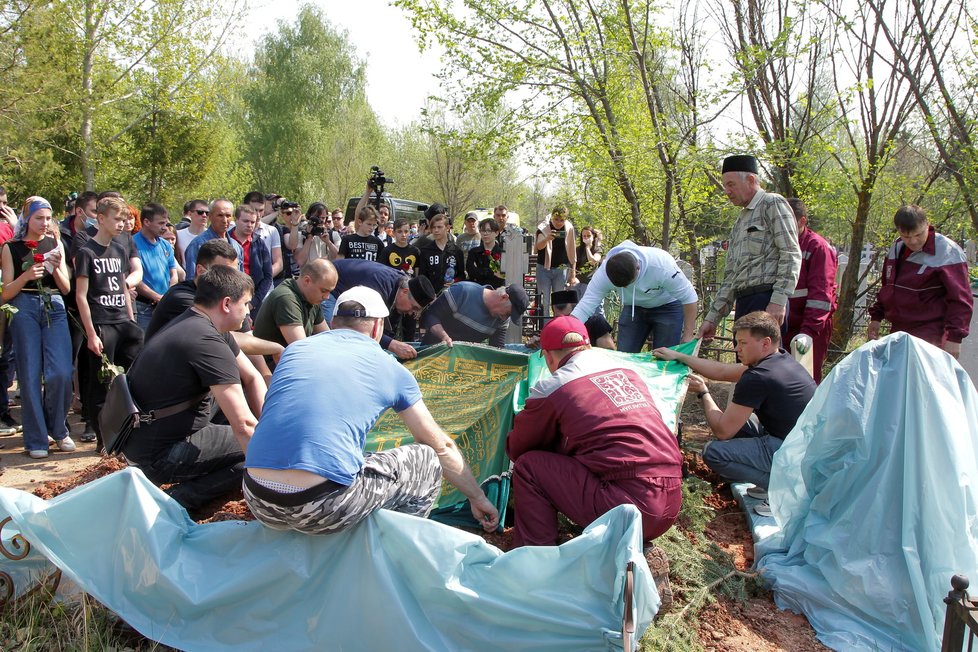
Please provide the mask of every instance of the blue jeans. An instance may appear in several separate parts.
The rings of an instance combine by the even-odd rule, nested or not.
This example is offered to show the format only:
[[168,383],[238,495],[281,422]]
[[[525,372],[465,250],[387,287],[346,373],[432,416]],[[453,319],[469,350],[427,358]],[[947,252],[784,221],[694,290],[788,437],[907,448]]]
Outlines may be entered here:
[[133,302],[135,321],[144,332],[147,330],[155,309],[155,306],[138,300]]
[[756,420],[755,414],[733,439],[709,442],[703,449],[702,456],[705,463],[715,472],[729,482],[749,482],[765,489],[768,487],[773,454],[781,447],[783,440],[767,433]]
[[540,311],[537,313],[543,316],[543,323],[546,323],[551,318],[550,305],[550,295],[554,292],[561,291],[566,289],[566,282],[569,269],[567,266],[561,266],[547,270],[543,265],[537,264],[537,290],[540,294]]
[[72,394],[72,350],[63,298],[59,296],[52,296],[52,309],[46,313],[41,297],[35,293],[21,292],[9,302],[19,310],[10,322],[17,374],[21,390],[22,414],[24,446],[28,450],[48,450],[48,435],[59,441],[68,435],[66,417]]
[[619,319],[618,342],[618,351],[636,353],[641,351],[651,332],[653,339],[653,348],[674,346],[680,344],[684,321],[682,303],[675,301],[655,308],[645,308],[634,305],[634,318],[632,305],[623,305]]

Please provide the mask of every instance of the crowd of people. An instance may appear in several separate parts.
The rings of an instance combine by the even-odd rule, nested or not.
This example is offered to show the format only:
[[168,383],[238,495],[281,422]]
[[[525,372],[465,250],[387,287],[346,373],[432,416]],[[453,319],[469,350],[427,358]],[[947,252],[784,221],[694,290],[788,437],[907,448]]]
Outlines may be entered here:
[[[368,187],[351,219],[319,202],[302,210],[277,194],[248,193],[238,205],[226,199],[188,201],[176,225],[164,207],[150,203],[137,210],[115,192],[81,192],[60,221],[45,198],[28,197],[16,215],[0,188],[3,300],[17,311],[6,327],[0,365],[0,421],[6,435],[22,429],[26,454],[35,459],[76,448],[66,423],[73,396],[80,402],[84,428],[78,438],[101,447],[106,365],[125,368],[133,400],[148,417],[122,447],[125,459],[191,511],[241,485],[252,512],[269,527],[327,534],[352,525],[380,507],[426,516],[445,478],[469,499],[474,517],[489,531],[499,525],[499,514],[478,485],[456,445],[429,414],[415,379],[397,361],[416,357],[414,342],[451,345],[458,340],[502,346],[510,323],[518,324],[531,303],[520,279],[506,278],[504,237],[515,229],[503,204],[487,219],[466,213],[458,235],[444,205],[432,204],[419,224],[390,217],[390,207],[374,200]],[[592,345],[636,353],[648,345],[657,358],[684,363],[693,371],[688,386],[700,401],[715,439],[703,451],[704,461],[723,478],[767,488],[772,457],[815,392],[828,347],[836,301],[834,248],[809,228],[805,203],[761,190],[756,159],[737,155],[723,160],[723,192],[741,211],[733,226],[723,280],[698,327],[698,295],[669,252],[625,240],[605,253],[600,230],[573,225],[566,207],[557,206],[533,232],[539,307],[550,318],[534,340],[553,375],[535,386],[506,440],[513,464],[516,545],[554,544],[558,511],[583,526],[618,504],[634,504],[642,514],[645,537],[649,542],[669,528],[679,512],[682,456],[641,378],[593,351]],[[899,236],[887,256],[867,336],[878,337],[882,320],[957,355],[970,323],[972,302],[964,253],[954,242],[935,232],[921,207],[906,206],[893,219]],[[398,413],[417,443],[376,454],[364,454],[365,435],[388,407]],[[671,347],[698,337],[708,342],[731,310],[737,363],[724,363],[680,353]],[[646,552],[663,596],[668,563],[661,550],[651,545]],[[20,389],[23,426],[10,417],[8,395],[14,368]],[[706,379],[735,383],[725,408],[714,402]],[[616,330],[605,318],[603,302],[614,291],[623,299]],[[814,351],[814,379],[787,350]]]

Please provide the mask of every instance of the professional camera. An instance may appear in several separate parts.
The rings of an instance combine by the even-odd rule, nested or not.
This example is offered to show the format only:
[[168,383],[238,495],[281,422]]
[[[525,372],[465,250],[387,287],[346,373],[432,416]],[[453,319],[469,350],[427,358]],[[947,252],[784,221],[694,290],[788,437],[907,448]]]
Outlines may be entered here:
[[296,202],[292,202],[284,199],[279,202],[278,207],[279,211],[284,211],[290,209],[298,209],[300,205]]
[[370,175],[368,178],[368,187],[377,191],[378,195],[384,192],[384,185],[394,184],[394,180],[385,176],[385,173],[377,166],[372,166],[370,170]]
[[300,227],[300,232],[305,237],[310,237],[321,236],[325,234],[327,230],[326,223],[327,218],[320,216],[315,216],[304,221]]

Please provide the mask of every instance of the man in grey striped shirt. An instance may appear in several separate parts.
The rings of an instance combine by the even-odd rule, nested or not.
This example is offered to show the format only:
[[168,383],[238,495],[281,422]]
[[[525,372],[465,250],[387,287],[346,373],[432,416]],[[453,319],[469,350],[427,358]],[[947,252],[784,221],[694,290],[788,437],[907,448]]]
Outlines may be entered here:
[[757,161],[752,155],[729,156],[723,161],[722,178],[724,191],[731,203],[743,208],[732,228],[725,265],[724,277],[711,306],[698,332],[698,337],[708,341],[715,336],[717,323],[734,308],[736,319],[755,310],[764,310],[773,316],[783,327],[786,321],[786,308],[788,300],[795,288],[801,267],[801,254],[793,212],[784,198],[778,194],[765,192],[759,185]]

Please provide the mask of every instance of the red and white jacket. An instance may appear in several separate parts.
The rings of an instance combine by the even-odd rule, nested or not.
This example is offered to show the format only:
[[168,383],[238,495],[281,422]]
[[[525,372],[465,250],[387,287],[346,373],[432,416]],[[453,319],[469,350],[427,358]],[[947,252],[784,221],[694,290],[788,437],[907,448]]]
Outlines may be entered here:
[[973,297],[970,285],[967,261],[963,250],[950,239],[940,234],[931,226],[923,249],[903,258],[904,243],[898,239],[889,250],[883,267],[882,282],[876,301],[869,311],[872,321],[889,320],[893,331],[907,332],[938,346],[942,346],[946,341],[959,342],[968,335],[973,307]]
[[513,430],[507,435],[506,446],[507,454],[514,461],[527,451],[544,450],[574,457],[602,480],[609,481],[628,478],[681,477],[682,458],[676,437],[665,424],[649,390],[639,375],[631,370],[619,367],[596,351],[586,350],[570,355],[553,376],[539,381],[532,389],[523,411],[516,416]]
[[796,288],[789,301],[789,334],[804,333],[816,339],[831,323],[831,317],[837,306],[837,295],[836,278],[838,266],[837,254],[830,244],[820,235],[807,228],[799,237],[799,244],[802,255],[801,269]]

